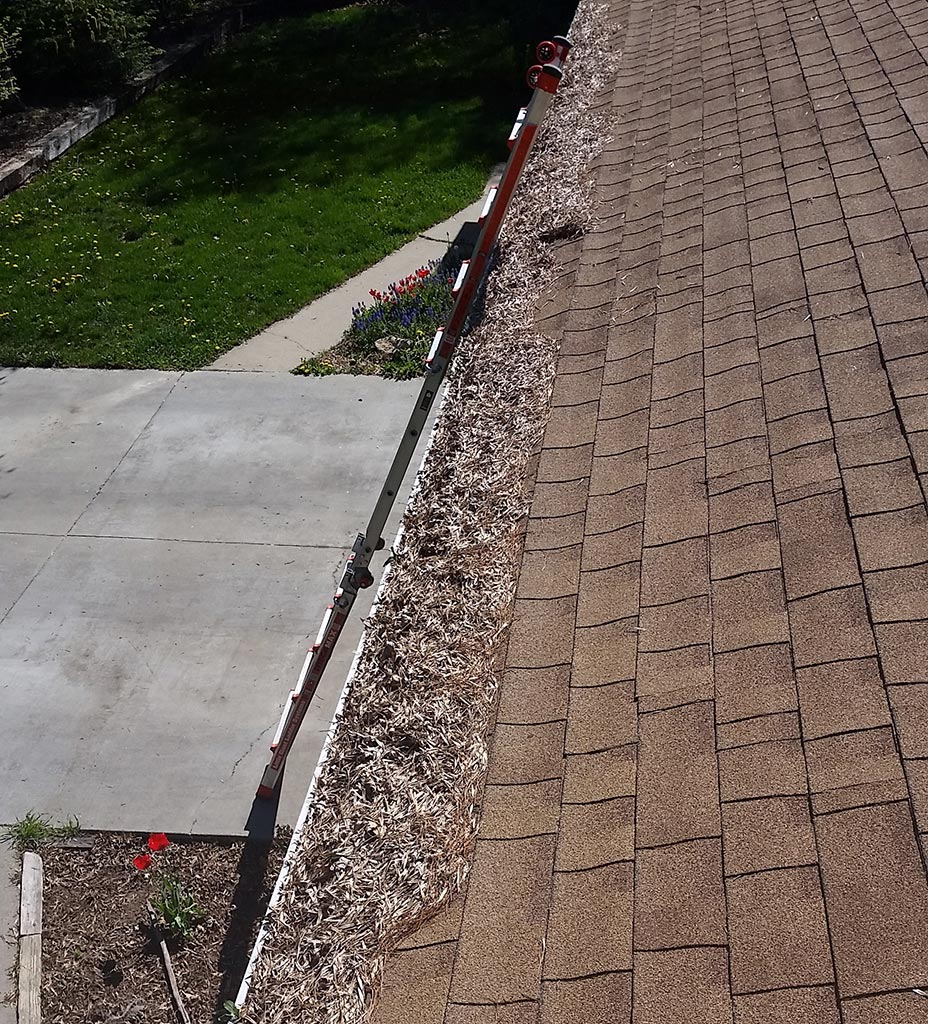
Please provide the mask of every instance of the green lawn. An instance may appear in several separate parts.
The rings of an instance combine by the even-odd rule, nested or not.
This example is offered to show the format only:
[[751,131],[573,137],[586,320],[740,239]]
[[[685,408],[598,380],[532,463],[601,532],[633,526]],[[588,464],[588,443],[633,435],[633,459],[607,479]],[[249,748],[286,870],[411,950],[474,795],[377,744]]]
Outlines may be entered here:
[[421,34],[413,15],[400,7],[358,6],[263,25],[88,138],[38,179],[0,203],[0,365],[196,368],[371,264],[424,229],[477,198],[491,164],[506,157],[505,139],[521,95],[520,64],[504,25],[485,21],[454,29],[434,23]]

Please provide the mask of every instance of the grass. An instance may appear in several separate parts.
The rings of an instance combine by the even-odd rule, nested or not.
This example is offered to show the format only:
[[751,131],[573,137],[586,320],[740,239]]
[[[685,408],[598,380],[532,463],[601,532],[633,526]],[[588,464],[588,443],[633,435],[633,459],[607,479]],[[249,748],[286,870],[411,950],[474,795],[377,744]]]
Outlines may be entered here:
[[18,819],[11,825],[5,827],[0,835],[0,841],[7,843],[19,851],[34,851],[53,842],[63,839],[76,837],[80,831],[78,819],[70,819],[64,824],[54,824],[49,816],[30,810],[22,818]]
[[406,7],[357,6],[269,23],[240,38],[193,74],[167,85],[127,114],[97,131],[44,175],[0,204],[0,365],[179,368],[203,367],[231,347],[350,277],[477,197],[489,167],[506,156],[504,138],[523,90],[519,68],[523,61],[504,23],[479,18],[453,27],[440,16],[430,17],[427,32]]

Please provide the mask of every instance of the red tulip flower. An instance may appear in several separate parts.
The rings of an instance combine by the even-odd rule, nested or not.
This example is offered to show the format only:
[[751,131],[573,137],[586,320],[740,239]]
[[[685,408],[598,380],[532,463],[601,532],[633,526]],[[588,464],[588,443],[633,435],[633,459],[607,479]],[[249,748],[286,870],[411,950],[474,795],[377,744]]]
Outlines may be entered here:
[[171,843],[165,833],[152,833],[148,839],[148,846],[151,851],[156,852],[165,848]]
[[147,853],[143,853],[134,858],[133,864],[138,871],[143,871],[149,868],[152,862],[152,857]]

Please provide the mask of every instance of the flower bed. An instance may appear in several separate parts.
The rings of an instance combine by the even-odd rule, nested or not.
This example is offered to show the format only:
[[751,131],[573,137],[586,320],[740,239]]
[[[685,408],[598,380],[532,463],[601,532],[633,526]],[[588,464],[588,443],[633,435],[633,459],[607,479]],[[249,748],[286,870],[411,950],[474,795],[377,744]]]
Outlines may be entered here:
[[247,843],[243,840],[208,840],[103,832],[88,838],[85,846],[52,846],[41,849],[45,870],[42,1003],[43,1019],[60,1024],[87,1024],[91,1022],[170,1022],[176,1019],[146,904],[151,901],[170,952],[178,986],[191,1018],[199,1024],[231,1020],[228,1004],[236,995],[250,948],[285,851],[286,838],[280,837],[271,844]]
[[303,361],[291,372],[302,375],[323,376],[336,373],[377,374],[388,378],[404,380],[419,376],[424,372],[424,362],[436,331],[443,323],[452,305],[452,289],[458,267],[434,261],[381,291],[371,289],[372,304],[362,303],[353,308],[351,324],[339,342],[326,352]]

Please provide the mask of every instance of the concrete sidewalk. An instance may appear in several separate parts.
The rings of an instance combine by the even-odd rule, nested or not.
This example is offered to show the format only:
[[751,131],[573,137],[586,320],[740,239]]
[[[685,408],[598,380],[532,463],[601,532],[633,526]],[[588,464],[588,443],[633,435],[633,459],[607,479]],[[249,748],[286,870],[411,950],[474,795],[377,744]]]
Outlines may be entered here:
[[[349,377],[301,378],[279,373],[166,373],[142,371],[6,370],[0,390],[0,708],[1,821],[10,822],[32,808],[56,816],[78,815],[84,827],[231,834],[242,831],[281,708],[333,591],[353,535],[365,526],[420,383]],[[361,631],[368,604],[359,601],[290,761],[278,820],[294,821]]]

